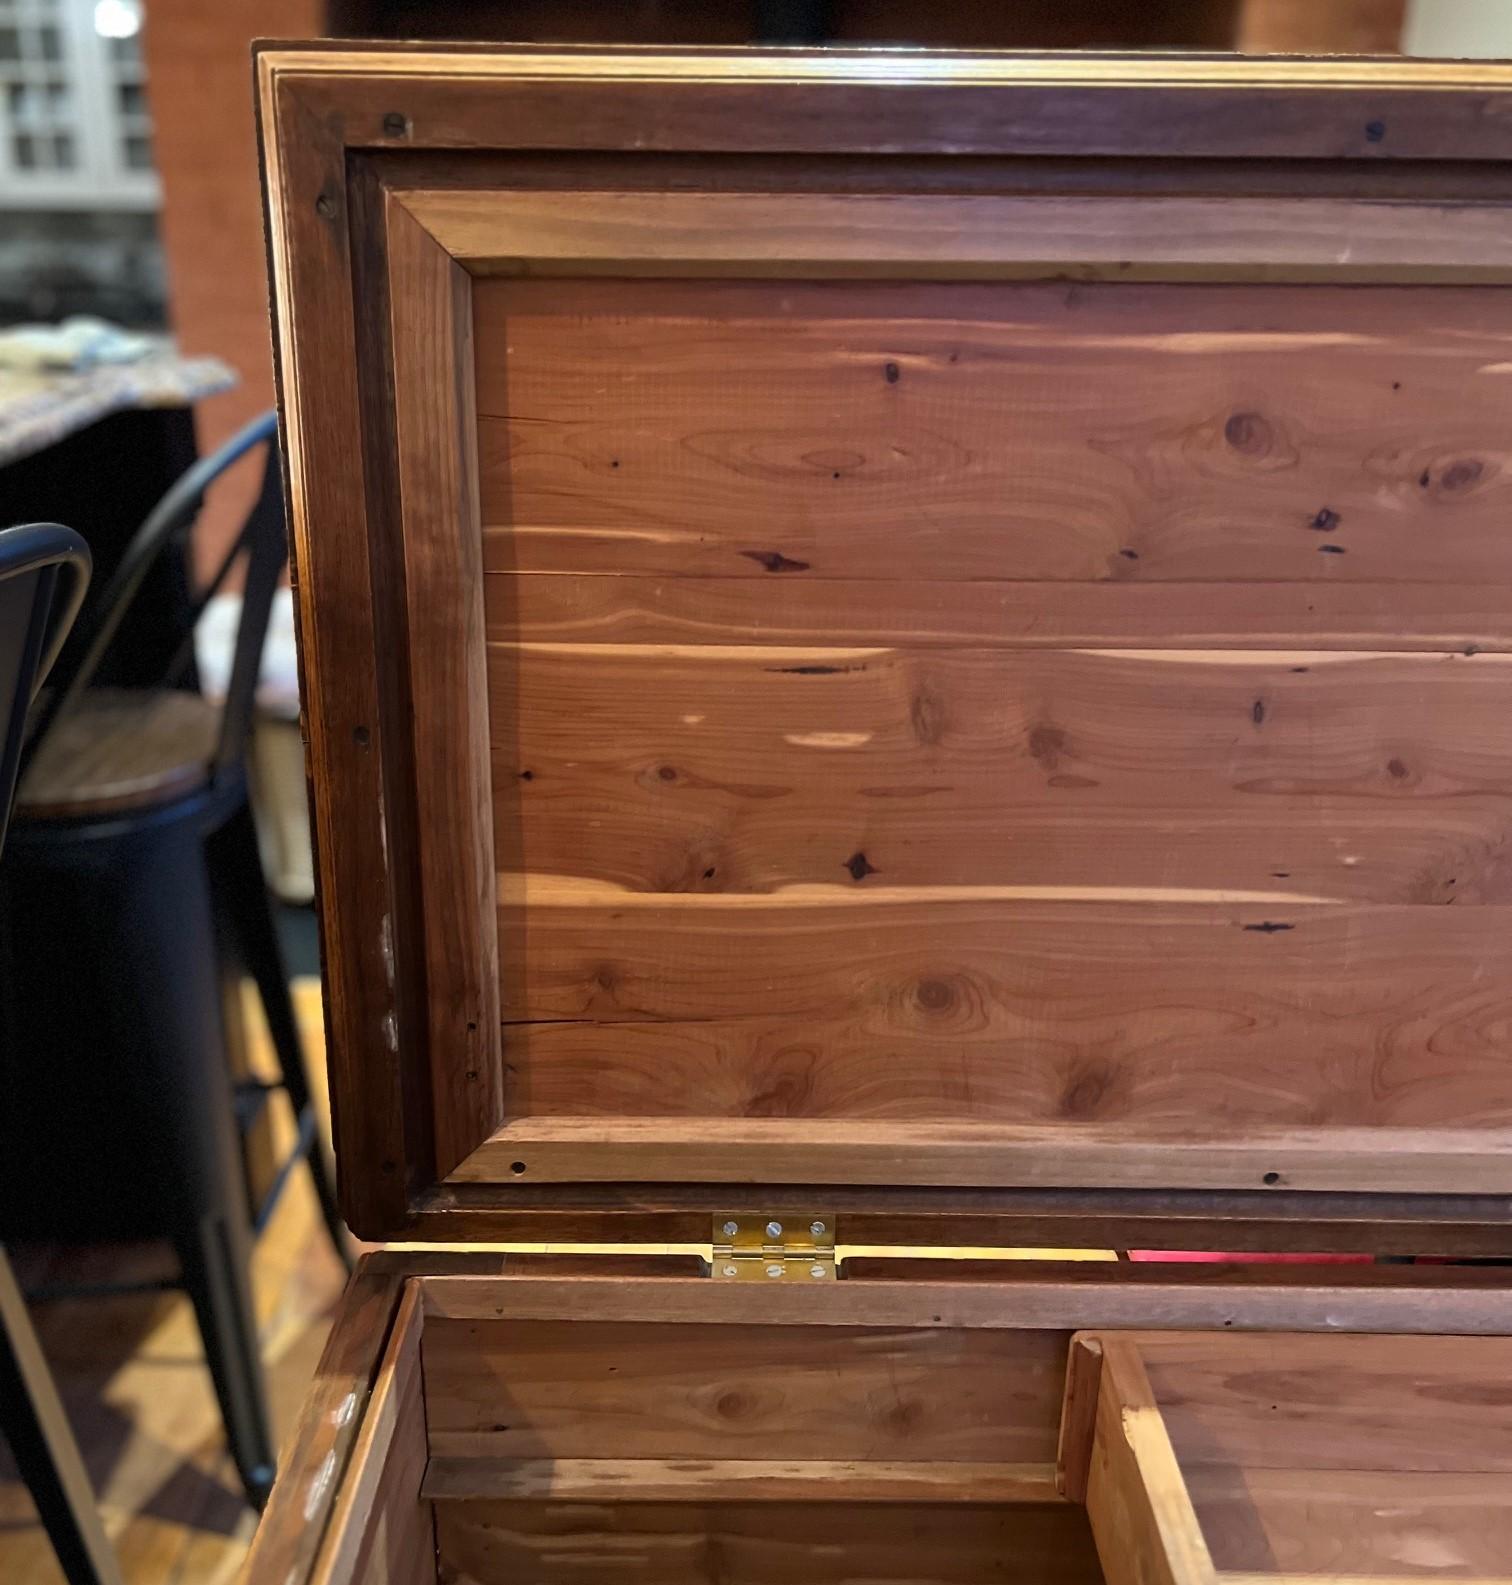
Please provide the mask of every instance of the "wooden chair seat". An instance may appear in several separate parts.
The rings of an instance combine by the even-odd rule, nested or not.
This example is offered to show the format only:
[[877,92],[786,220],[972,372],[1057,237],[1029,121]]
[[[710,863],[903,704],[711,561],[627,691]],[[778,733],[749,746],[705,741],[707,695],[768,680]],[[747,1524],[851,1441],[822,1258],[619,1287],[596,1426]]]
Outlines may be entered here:
[[207,784],[221,726],[221,709],[195,694],[173,689],[89,690],[54,724],[22,778],[15,808],[20,820],[71,818],[141,808],[186,795]]

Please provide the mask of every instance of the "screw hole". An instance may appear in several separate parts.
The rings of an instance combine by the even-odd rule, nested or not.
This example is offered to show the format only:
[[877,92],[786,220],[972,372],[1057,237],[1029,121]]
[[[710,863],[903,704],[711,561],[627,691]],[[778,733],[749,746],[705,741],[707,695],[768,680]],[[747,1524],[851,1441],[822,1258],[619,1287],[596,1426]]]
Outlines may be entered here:
[[522,1161],[516,1161],[511,1164],[510,1170],[513,1175],[522,1175],[527,1171],[526,1164]]
[[1264,1174],[1262,1181],[1267,1185],[1274,1185],[1280,1182],[1281,1174],[1275,1171],[1269,1171]]
[[410,127],[408,118],[400,112],[389,112],[382,118],[382,129],[385,135],[392,137],[402,137],[408,135]]
[[370,733],[368,728],[362,724],[353,728],[352,736],[355,744],[364,749],[370,745]]

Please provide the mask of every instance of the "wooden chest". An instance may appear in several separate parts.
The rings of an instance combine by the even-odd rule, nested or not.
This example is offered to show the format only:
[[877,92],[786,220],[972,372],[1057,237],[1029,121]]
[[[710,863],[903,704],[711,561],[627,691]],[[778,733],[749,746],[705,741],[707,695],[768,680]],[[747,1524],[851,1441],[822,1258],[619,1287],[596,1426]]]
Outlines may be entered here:
[[[1506,1269],[1399,1257],[1512,1257],[1512,69],[1408,62],[542,50],[269,49],[258,72],[343,1201],[360,1235],[412,1244],[370,1258],[354,1282],[248,1565],[252,1585],[787,1585],[1125,1585],[1512,1578],[1512,1286]],[[1368,1264],[951,1262],[960,1245],[1355,1253]],[[499,1241],[694,1244],[711,1256],[503,1257]]]

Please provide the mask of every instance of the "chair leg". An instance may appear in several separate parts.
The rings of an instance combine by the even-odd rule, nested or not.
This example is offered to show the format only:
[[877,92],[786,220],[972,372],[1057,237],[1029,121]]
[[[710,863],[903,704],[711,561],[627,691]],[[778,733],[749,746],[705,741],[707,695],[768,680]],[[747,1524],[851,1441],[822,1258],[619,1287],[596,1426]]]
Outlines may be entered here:
[[91,1486],[3,1247],[0,1247],[0,1431],[8,1442],[43,1523],[69,1585],[120,1585],[121,1575],[105,1535]]
[[[226,923],[244,966],[257,985],[284,1086],[296,1114],[296,1124],[301,1127],[312,1106],[304,1053],[261,861],[251,809],[244,803],[211,840],[212,884],[225,906]],[[307,1159],[328,1235],[342,1265],[352,1268],[347,1232],[340,1212],[320,1130],[314,1131]]]
[[192,1301],[234,1461],[250,1503],[261,1511],[273,1483],[276,1459],[268,1419],[263,1374],[249,1280],[250,1237],[244,1220],[220,1214],[208,1216],[175,1236],[185,1287]]

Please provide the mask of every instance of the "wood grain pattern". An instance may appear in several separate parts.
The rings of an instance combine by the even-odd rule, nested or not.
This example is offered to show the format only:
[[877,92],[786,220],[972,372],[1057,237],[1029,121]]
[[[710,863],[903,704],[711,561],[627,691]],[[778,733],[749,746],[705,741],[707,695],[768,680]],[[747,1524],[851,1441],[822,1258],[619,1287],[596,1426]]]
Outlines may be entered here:
[[498,1130],[454,1174],[456,1182],[502,1182],[527,1177],[537,1182],[699,1181],[709,1183],[812,1182],[818,1161],[847,1183],[1060,1186],[1095,1184],[1135,1189],[1214,1188],[1282,1184],[1302,1190],[1431,1193],[1450,1182],[1465,1192],[1512,1193],[1511,1130],[1478,1126],[1450,1129],[1329,1128],[1213,1130],[1205,1123],[1149,1133],[1091,1125],[808,1121],[799,1129],[786,1119],[712,1120],[693,1133],[682,1119],[526,1119]]
[[351,1459],[350,1473],[340,1487],[328,1532],[312,1577],[314,1585],[435,1585],[435,1550],[431,1511],[419,1493],[426,1462],[425,1411],[420,1361],[421,1303],[418,1285],[410,1282],[404,1290]]
[[1058,1497],[1053,1466],[1046,1463],[967,1463],[960,1461],[839,1460],[587,1458],[431,1457],[424,1480],[424,1495],[433,1501],[736,1502],[1039,1503],[1054,1502]]
[[[604,149],[805,154],[817,149],[906,154],[1162,157],[1300,160],[1305,169],[1330,161],[1497,160],[1512,151],[1501,113],[1510,78],[1499,63],[1156,55],[984,55],[837,50],[777,52],[542,46],[368,50],[276,45],[260,51],[260,70],[361,146],[441,149]],[[384,129],[385,106],[406,120]]]
[[1492,1581],[1505,1578],[1512,1551],[1512,1518],[1505,1474],[1331,1470],[1324,1479],[1311,1469],[1260,1469],[1199,1465],[1183,1469],[1195,1513],[1225,1585],[1235,1585],[1235,1573],[1253,1573],[1281,1585],[1282,1578],[1349,1577],[1399,1581],[1415,1579]]
[[481,282],[475,291],[484,565],[491,570],[742,576],[774,584],[822,578],[1508,582],[1512,572],[1505,536],[1512,338],[1493,292],[1339,288],[813,283]]
[[[1406,1186],[1473,1192],[1449,1158],[1481,1137],[1490,1172],[1512,1109],[1501,1036],[1509,1010],[1502,908],[1365,908],[1026,900],[967,892],[669,899],[588,893],[575,903],[551,887],[523,915],[502,915],[507,1015],[536,1022],[510,1031],[517,1120],[498,1139],[492,1165],[503,1170],[523,1154],[507,1137],[576,1147],[550,1175],[603,1177],[618,1118],[628,1114],[619,1143],[671,1177],[687,1150],[726,1177],[815,1179],[814,1151],[875,1142],[866,1182],[910,1181],[959,1153],[964,1161],[941,1181],[1005,1182],[1007,1159],[993,1153],[1015,1139],[1029,1150],[1012,1164],[1042,1183],[1070,1162],[1057,1143],[1107,1141],[1098,1165],[1116,1181],[1178,1186],[1147,1163],[1118,1171],[1119,1141],[1205,1139],[1213,1146],[1205,1187],[1286,1186],[1324,1188],[1330,1137],[1367,1176],[1338,1188]],[[1411,1130],[1463,1130],[1417,1160]],[[1319,1145],[1309,1162],[1258,1159],[1311,1136]],[[715,1131],[651,1121],[692,1115],[743,1120]],[[766,1160],[717,1159],[744,1136]],[[483,1162],[476,1155],[458,1173],[477,1182]],[[925,1165],[925,1139],[945,1147]],[[983,1153],[966,1168],[970,1138]]]
[[1041,278],[1048,273],[1120,280],[1206,278],[1380,281],[1464,280],[1507,281],[1512,221],[1503,205],[1342,199],[1333,196],[1266,198],[1105,193],[1025,197],[1020,195],[613,192],[463,191],[424,193],[412,201],[416,214],[450,254],[479,274],[551,276],[799,278]]
[[[1110,1585],[1120,1577],[1113,1564],[1121,1554],[1119,1516],[1165,1503],[1178,1522],[1162,1528],[1146,1550],[1157,1569],[1173,1570],[1196,1546],[1224,1580],[1293,1579],[1491,1579],[1505,1572],[1508,1536],[1505,1497],[1511,1455],[1504,1415],[1512,1339],[1296,1335],[1239,1336],[1170,1332],[1104,1335],[1103,1393],[1089,1509]],[[1132,1448],[1141,1431],[1154,1448],[1120,1469],[1119,1430]]]
[[464,272],[398,202],[388,200],[387,228],[395,420],[407,607],[407,657],[416,777],[415,848],[423,942],[425,1016],[438,1173],[445,1175],[502,1117],[492,814],[474,432],[470,284]]
[[[274,313],[275,355],[305,725],[320,914],[335,1150],[344,1214],[358,1236],[379,1237],[401,1221],[407,1206],[407,1100],[420,1086],[395,1063],[374,1065],[372,1053],[395,1049],[399,1014],[393,941],[384,939],[382,920],[393,917],[389,805],[385,790],[395,753],[385,754],[386,722],[380,706],[391,678],[392,656],[379,666],[378,610],[365,493],[363,399],[354,352],[361,320],[353,296],[354,257],[376,249],[375,220],[348,191],[340,126],[312,112],[307,99],[265,59],[258,67],[258,115]],[[360,217],[365,248],[353,249],[351,220]]]
[[527,1459],[858,1460],[1053,1464],[1064,1366],[1064,1340],[1054,1332],[707,1325],[452,1321],[430,1315],[423,1340],[429,1444],[432,1456]]
[[1457,1339],[1452,1345],[1395,1336],[1336,1338],[1284,1336],[1238,1342],[1220,1337],[1141,1337],[1139,1347],[1163,1417],[1182,1463],[1229,1463],[1251,1468],[1332,1470],[1349,1469],[1477,1473],[1512,1476],[1512,1428],[1504,1411],[1512,1372],[1512,1338]]
[[904,1271],[821,1285],[725,1283],[626,1276],[483,1280],[429,1276],[422,1283],[428,1329],[442,1322],[552,1321],[802,1327],[1047,1329],[1057,1334],[1056,1349],[1062,1359],[1072,1330],[1154,1328],[1501,1335],[1506,1329],[1509,1278],[1500,1270],[1356,1266],[1305,1267],[1014,1262],[1008,1271],[997,1265],[987,1277],[908,1272],[908,1262],[888,1261]]
[[1503,854],[1512,763],[1501,729],[1512,698],[1512,656],[1247,650],[915,651],[738,646],[531,645],[490,650],[499,866],[538,877],[579,876],[635,891],[745,893],[809,884],[852,888],[1005,885],[1246,891],[1276,900],[1465,903],[1512,900],[1512,871]]
[[1071,1339],[1068,1358],[1057,1455],[1057,1486],[1066,1499],[1085,1505],[1096,1434],[1101,1392],[1102,1348],[1100,1339],[1079,1333]]
[[1084,1513],[1072,1505],[932,1506],[909,1503],[838,1507],[820,1502],[786,1505],[699,1504],[609,1505],[466,1502],[439,1505],[438,1538],[443,1572],[458,1585],[498,1585],[523,1578],[546,1585],[581,1585],[610,1580],[622,1585],[845,1585],[861,1580],[880,1585],[1102,1585]]
[[[1064,858],[1089,871],[1100,828],[1053,832],[1047,883],[979,878],[960,854],[974,841],[1002,863],[1001,824],[985,835],[963,817],[954,849],[936,827],[883,868],[858,844],[816,883],[845,797],[815,809],[813,839],[699,821],[750,870],[752,890],[703,896],[618,888],[667,885],[667,850],[624,828],[524,857],[522,882],[500,842],[500,1011],[518,1096],[533,1086],[535,1026],[713,1030],[725,1092],[742,1051],[760,1066],[759,1082],[691,1118],[637,1110],[616,1146],[621,1171],[674,1161],[673,1181],[605,1197],[583,1182],[600,1132],[646,1091],[647,1047],[622,1061],[575,1049],[538,1091],[555,1110],[516,1118],[555,1163],[488,1156],[496,1177],[443,1181],[500,1107],[474,1105],[468,1087],[491,1083],[474,583],[431,606],[424,589],[430,549],[472,556],[448,540],[474,437],[463,321],[470,294],[489,625],[522,631],[514,589],[534,574],[709,583],[732,636],[772,642],[748,604],[796,583],[837,586],[776,613],[770,632],[824,623],[836,596],[948,666],[971,645],[924,599],[864,590],[963,584],[1097,587],[1085,613],[1051,602],[1043,632],[1196,653],[1304,632],[1308,652],[1498,641],[1494,602],[1418,593],[1507,585],[1508,339],[1499,292],[1457,284],[1344,288],[1341,226],[1470,282],[1487,259],[1479,221],[1497,228],[1505,70],[1479,66],[1016,61],[553,51],[266,51],[259,64],[289,467],[348,1208],[361,1232],[473,1230],[547,1208],[609,1219],[688,1213],[675,1171],[714,1157],[763,1097],[796,1120],[773,1151],[797,1185],[850,1153],[873,1213],[929,1216],[949,1185],[1008,1172],[1041,1184],[1055,1140],[1134,1119],[1131,1159],[1090,1136],[1093,1183],[1136,1184],[1141,1205],[1176,1192],[1144,1146],[1165,1129],[1182,1075],[1215,1076],[1170,1126],[1186,1140],[1178,1181],[1210,1182],[1221,1129],[1256,1125],[1242,1173],[1277,1139],[1320,1192],[1463,1193],[1498,1184],[1503,980],[1490,943],[1499,923],[1494,805],[1427,785],[1380,798],[1370,847],[1342,884],[1301,892],[1352,906],[1237,901],[1207,807],[1186,822],[1181,869],[1151,881],[1139,866],[1176,840],[1133,822],[1133,879],[1066,881]],[[853,267],[900,246],[894,218],[1010,208],[1045,228],[996,228],[998,247],[1096,268],[1105,236],[1061,224],[1132,206],[1137,227],[1200,212],[1174,245],[1334,271],[1335,285],[810,281],[482,281],[472,293],[415,215],[481,228],[471,257],[505,266],[511,205],[524,217],[571,214],[588,269],[643,246],[671,183],[703,253],[751,251],[751,225],[710,217],[770,213],[789,194],[788,264]],[[815,1091],[819,1120],[918,1127],[925,1157],[956,1164],[908,1187],[878,1175],[880,1135],[803,1154],[809,1100],[768,1069],[766,1020],[812,1022],[843,1052],[882,1029],[883,1062],[905,1074],[924,1050],[913,1100],[897,1101],[848,1055]],[[995,1076],[1005,1049],[1053,1075],[1030,1088],[1058,1115],[1016,1137],[929,1133],[971,1119],[971,1088],[1011,1106]],[[1349,810],[1291,821],[1310,886],[1354,848]],[[980,652],[1036,639],[994,586],[962,609]],[[1411,783],[1415,762],[1356,717],[1326,720],[1311,754],[1363,743]],[[769,1141],[751,1135],[721,1170],[755,1194]],[[953,255],[943,227],[925,237],[942,269],[978,269],[965,225]],[[690,621],[686,604],[624,588],[628,608]],[[590,166],[617,192],[593,241]],[[1414,753],[1464,705],[1419,712]],[[1226,827],[1235,853],[1270,842],[1272,825]],[[1399,225],[1449,202],[1471,225]],[[853,208],[836,162],[870,163]],[[1452,879],[1478,907],[1424,907]],[[523,724],[505,691],[495,754]],[[824,215],[873,216],[845,245]],[[1238,221],[1286,212],[1252,248]],[[1156,1086],[1125,1112],[1121,1087],[1147,1072]],[[759,175],[777,149],[795,155],[768,189]],[[472,856],[456,886],[436,854]],[[501,179],[502,158],[536,174],[524,185]],[[1409,1152],[1372,1136],[1424,1130]],[[436,830],[437,808],[463,811],[455,833]]]
[[1122,1339],[1105,1336],[1095,1435],[1087,1488],[1087,1510],[1107,1585],[1215,1585],[1216,1576],[1206,1540],[1194,1513],[1176,1457],[1136,1349]]
[[1429,651],[1512,650],[1512,611],[1498,586],[1306,581],[1243,584],[990,579],[890,582],[861,578],[785,579],[778,590],[745,576],[667,577],[611,572],[602,574],[489,574],[486,591],[489,639],[495,642],[827,646],[927,649],[1004,647],[1251,648]]

